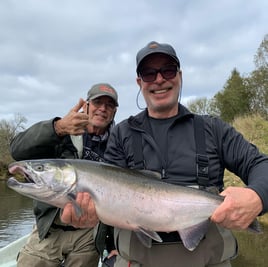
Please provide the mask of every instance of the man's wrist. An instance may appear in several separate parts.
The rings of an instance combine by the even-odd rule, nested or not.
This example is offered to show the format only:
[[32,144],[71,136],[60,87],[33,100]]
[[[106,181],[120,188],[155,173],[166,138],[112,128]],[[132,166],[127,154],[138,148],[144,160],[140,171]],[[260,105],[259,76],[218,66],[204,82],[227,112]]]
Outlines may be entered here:
[[66,131],[64,131],[64,127],[63,129],[61,122],[61,119],[57,120],[55,120],[53,125],[54,127],[55,133],[60,137],[67,135]]

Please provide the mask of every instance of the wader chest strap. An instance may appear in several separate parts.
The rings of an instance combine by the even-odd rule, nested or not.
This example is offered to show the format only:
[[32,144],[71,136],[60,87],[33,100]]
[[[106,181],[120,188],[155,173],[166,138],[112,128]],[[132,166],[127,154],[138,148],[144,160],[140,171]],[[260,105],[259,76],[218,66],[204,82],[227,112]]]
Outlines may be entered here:
[[[197,170],[196,172],[197,182],[199,186],[204,187],[209,187],[209,180],[208,165],[209,161],[206,152],[205,134],[204,123],[202,116],[198,115],[194,115],[194,135],[196,146],[196,166]],[[139,132],[133,130],[133,143],[134,163],[136,169],[144,169],[144,161],[142,149],[142,134]]]
[[197,174],[197,179],[198,185],[202,187],[206,187],[209,186],[209,181],[208,164],[209,162],[208,157],[206,154],[205,132],[204,125],[204,121],[202,117],[198,115],[194,115],[194,134],[196,146],[196,154]]
[[142,134],[139,132],[135,131],[134,130],[132,134],[133,140],[133,150],[134,156],[133,154],[134,162],[135,166],[133,167],[136,169],[144,169],[144,161],[142,147]]

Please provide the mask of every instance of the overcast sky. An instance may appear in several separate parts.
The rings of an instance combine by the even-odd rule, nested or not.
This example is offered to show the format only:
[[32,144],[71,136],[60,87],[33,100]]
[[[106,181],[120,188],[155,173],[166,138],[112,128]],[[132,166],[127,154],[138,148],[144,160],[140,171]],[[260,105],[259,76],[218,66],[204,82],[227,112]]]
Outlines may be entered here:
[[[259,46],[268,30],[268,0],[249,1],[245,0],[138,0],[134,1],[120,0],[25,0],[21,1],[7,0],[0,2],[0,119],[12,120],[17,112],[27,118],[27,127],[38,121],[65,115],[78,101],[80,97],[85,98],[88,90],[94,83],[107,82],[114,86],[119,94],[119,107],[116,117],[116,123],[140,111],[135,103],[138,90],[136,83],[135,60],[137,51],[151,41],[170,43],[175,49],[181,61],[183,76],[182,102],[186,103],[188,99],[195,97],[211,97],[221,90],[235,67],[243,75],[247,75],[255,68],[253,60]],[[142,95],[138,100],[143,107]]]

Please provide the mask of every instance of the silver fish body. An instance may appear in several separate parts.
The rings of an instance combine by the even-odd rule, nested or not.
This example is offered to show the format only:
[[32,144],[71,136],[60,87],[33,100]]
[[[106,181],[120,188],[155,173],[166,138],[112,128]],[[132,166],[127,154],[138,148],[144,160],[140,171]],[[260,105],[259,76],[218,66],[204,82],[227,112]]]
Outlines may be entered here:
[[157,178],[155,174],[122,168],[112,165],[84,160],[76,160],[49,159],[45,160],[37,160],[16,162],[11,164],[9,168],[10,173],[22,172],[27,178],[28,183],[21,183],[13,178],[8,179],[8,186],[19,193],[43,202],[62,208],[68,203],[73,196],[74,199],[77,192],[89,192],[95,204],[96,211],[99,218],[103,223],[120,228],[132,230],[136,232],[144,245],[150,246],[151,238],[160,242],[162,241],[157,232],[169,232],[178,231],[185,247],[189,250],[194,250],[206,233],[209,223],[209,218],[217,207],[222,203],[223,197],[204,191],[187,187],[169,184]]

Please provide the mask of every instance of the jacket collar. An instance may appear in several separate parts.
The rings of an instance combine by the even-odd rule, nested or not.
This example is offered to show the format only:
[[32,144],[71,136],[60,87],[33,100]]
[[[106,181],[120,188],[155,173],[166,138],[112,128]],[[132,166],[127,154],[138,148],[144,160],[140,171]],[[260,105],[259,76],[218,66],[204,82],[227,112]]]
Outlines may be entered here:
[[[128,123],[129,123],[131,127],[145,129],[149,129],[149,122],[148,117],[149,119],[148,111],[147,107],[145,110],[141,112],[134,116],[130,116],[128,119]],[[195,115],[186,108],[186,107],[179,103],[178,102],[179,108],[178,106],[179,113],[177,116],[176,121],[183,120],[190,118],[194,116]]]

